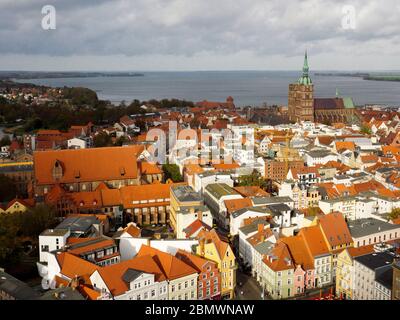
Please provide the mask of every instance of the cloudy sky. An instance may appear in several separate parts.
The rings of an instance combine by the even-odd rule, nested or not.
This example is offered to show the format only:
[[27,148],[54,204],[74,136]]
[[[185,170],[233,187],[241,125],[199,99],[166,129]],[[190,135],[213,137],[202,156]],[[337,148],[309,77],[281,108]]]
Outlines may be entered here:
[[[394,0],[173,0],[0,0],[0,70],[250,70],[297,70],[301,67],[304,50],[308,49],[310,56],[310,65],[313,70],[400,70],[400,1]],[[43,5],[53,5],[56,10],[56,30],[46,30],[42,29],[42,9]],[[355,10],[355,29],[350,28],[353,22],[343,24],[344,16],[352,17],[350,11],[343,12],[345,5],[351,5]]]

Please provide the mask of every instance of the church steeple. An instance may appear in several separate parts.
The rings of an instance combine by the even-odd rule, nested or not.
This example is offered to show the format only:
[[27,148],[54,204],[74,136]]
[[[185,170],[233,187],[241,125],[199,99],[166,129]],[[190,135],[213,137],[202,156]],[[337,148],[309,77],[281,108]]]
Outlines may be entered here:
[[298,83],[300,84],[307,85],[311,85],[312,83],[312,81],[310,77],[309,76],[309,71],[308,58],[307,49],[305,52],[303,68],[303,74],[301,78],[299,79]]

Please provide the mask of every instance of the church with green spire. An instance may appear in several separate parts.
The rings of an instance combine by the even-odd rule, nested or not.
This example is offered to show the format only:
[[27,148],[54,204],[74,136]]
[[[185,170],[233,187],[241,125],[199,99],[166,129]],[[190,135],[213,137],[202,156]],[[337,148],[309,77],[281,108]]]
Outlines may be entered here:
[[303,85],[312,85],[312,81],[309,75],[309,71],[308,60],[307,52],[306,50],[305,55],[303,69],[303,75],[299,78],[298,83],[298,84]]
[[338,123],[345,123],[354,122],[354,120],[357,116],[352,98],[348,97],[340,97],[338,89],[336,88],[336,98],[314,98],[314,86],[311,78],[309,74],[309,70],[308,55],[306,50],[304,58],[303,71],[301,76],[296,83],[289,84],[288,109],[289,120],[293,122],[309,121],[327,124]]
[[307,50],[304,57],[303,73],[297,82],[289,85],[289,89],[288,108],[289,119],[294,122],[303,121],[314,121],[313,101],[314,97],[314,86],[310,76],[309,75],[309,68]]

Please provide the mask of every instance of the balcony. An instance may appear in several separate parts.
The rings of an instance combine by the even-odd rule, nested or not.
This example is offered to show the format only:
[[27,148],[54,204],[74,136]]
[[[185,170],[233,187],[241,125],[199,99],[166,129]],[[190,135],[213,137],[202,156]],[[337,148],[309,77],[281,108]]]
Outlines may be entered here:
[[232,270],[237,270],[238,268],[238,263],[234,263],[236,264],[229,266],[229,269]]

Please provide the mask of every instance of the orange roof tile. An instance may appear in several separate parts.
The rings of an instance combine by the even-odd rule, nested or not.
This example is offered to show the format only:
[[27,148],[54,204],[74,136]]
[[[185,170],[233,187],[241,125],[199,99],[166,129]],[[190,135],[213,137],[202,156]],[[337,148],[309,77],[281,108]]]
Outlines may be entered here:
[[259,187],[257,186],[243,186],[241,187],[234,187],[234,189],[244,197],[262,197],[269,196],[270,194]]
[[197,238],[200,239],[205,239],[206,243],[214,243],[215,246],[219,254],[220,259],[223,259],[229,247],[229,244],[221,239],[221,237],[217,232],[215,229],[213,229],[209,231],[204,230],[200,231],[200,232]]
[[243,198],[241,199],[235,199],[225,200],[224,203],[226,207],[229,214],[231,214],[236,211],[245,208],[250,207],[253,205],[252,202],[250,198]]
[[355,143],[351,141],[337,141],[336,143],[335,141],[335,146],[336,150],[346,149],[349,150],[354,151],[355,149]]
[[[81,242],[79,243],[79,247],[73,248],[68,250],[68,253],[78,256],[82,254],[90,252],[98,249],[110,247],[115,245],[115,244],[114,240],[105,238],[102,240],[100,240],[102,238],[86,238],[87,245],[83,245],[85,244],[85,242]],[[99,241],[95,241],[95,240],[99,240]]]
[[240,167],[240,165],[236,163],[230,163],[232,164],[226,163],[220,163],[218,164],[213,164],[214,169],[220,171],[225,170],[229,170],[236,169]]
[[139,163],[139,167],[141,174],[149,175],[158,174],[162,174],[162,170],[154,163],[150,163],[146,161],[142,161],[140,162]]
[[57,261],[59,262],[61,269],[61,274],[71,279],[77,276],[81,276],[90,275],[96,270],[100,268],[96,265],[76,256],[67,252],[57,253]]
[[212,228],[206,224],[199,219],[197,219],[184,229],[185,235],[186,233],[186,238],[190,238],[195,232],[200,230],[201,229],[209,230]]
[[215,267],[216,267],[216,263],[210,260],[204,258],[197,255],[192,254],[186,251],[179,249],[176,254],[175,256],[179,259],[183,261],[185,263],[189,265],[193,268],[197,270],[198,273],[204,272],[206,267],[211,264]]
[[127,291],[129,291],[129,285],[123,280],[123,276],[125,272],[131,269],[139,271],[146,273],[155,274],[155,281],[164,281],[165,277],[161,269],[154,258],[148,254],[143,255],[139,255],[134,258],[130,260],[124,261],[117,264],[112,265],[101,268],[98,271],[103,280],[106,284],[110,291],[113,296],[117,296],[123,294]]
[[[147,185],[130,186],[122,187],[120,190],[122,202],[125,208],[138,207],[138,204],[133,204],[133,201],[145,201],[163,199],[163,202],[170,202],[164,199],[170,199],[170,188],[176,184],[149,184]],[[155,202],[156,204],[159,202]]]
[[350,256],[354,258],[355,257],[356,257],[368,254],[374,252],[374,246],[372,245],[366,245],[368,246],[363,246],[355,248],[356,247],[347,248],[347,250]]
[[[103,181],[127,179],[135,179],[138,177],[137,158],[137,147],[109,147],[107,148],[97,148],[87,149],[44,151],[34,152],[34,168],[35,176],[38,184],[75,183],[78,181]],[[57,161],[63,168],[63,174],[61,178],[57,180],[53,177],[52,172]]]
[[197,273],[197,270],[188,265],[172,255],[153,248],[146,245],[142,245],[137,255],[139,257],[150,255],[154,260],[163,272],[164,276],[169,280],[172,280],[187,276],[192,274]]
[[282,242],[278,242],[272,250],[270,254],[263,259],[263,262],[276,272],[278,271],[289,270],[294,268],[293,262],[287,246],[286,244]]
[[329,253],[329,249],[325,241],[321,230],[319,226],[310,226],[312,227],[307,227],[300,229],[299,234],[299,235],[303,236],[306,242],[307,247],[310,251],[310,252],[313,256],[313,257],[321,255],[328,254]]
[[318,217],[318,221],[327,240],[332,247],[344,245],[348,245],[353,242],[350,231],[344,218],[341,213],[331,213]]
[[197,164],[185,164],[184,167],[184,171],[189,175],[193,175],[197,173],[201,173],[204,172],[204,169]]
[[284,237],[279,240],[286,244],[293,259],[296,265],[300,265],[305,270],[310,270],[314,269],[314,260],[312,256],[308,250],[304,237],[300,235],[296,235],[298,236]]

